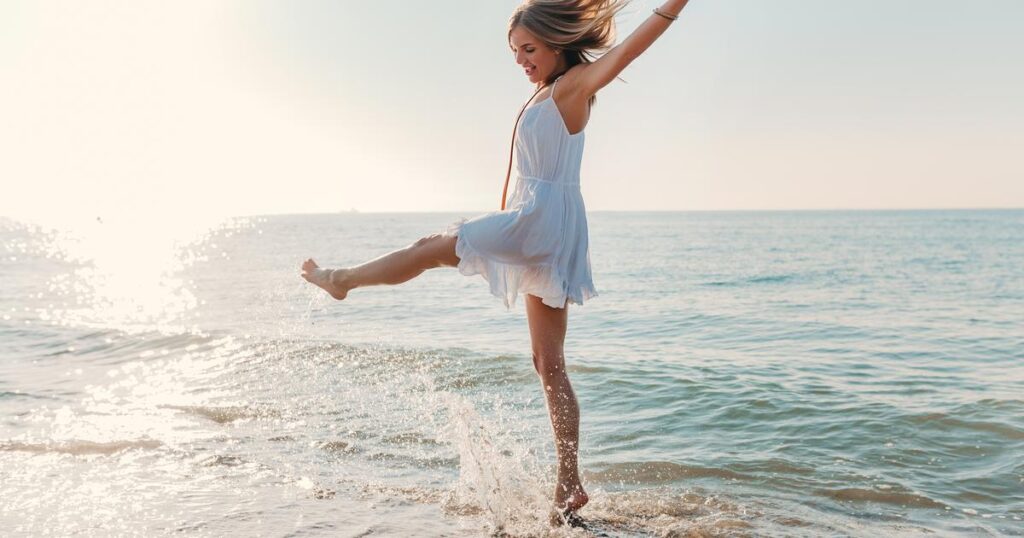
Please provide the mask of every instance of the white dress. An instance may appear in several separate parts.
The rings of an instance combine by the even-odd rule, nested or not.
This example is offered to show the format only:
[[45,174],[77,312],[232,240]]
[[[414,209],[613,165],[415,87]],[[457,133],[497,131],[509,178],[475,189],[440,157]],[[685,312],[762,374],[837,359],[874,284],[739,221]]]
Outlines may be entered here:
[[[586,212],[580,188],[580,174],[585,133],[570,134],[553,98],[549,97],[528,106],[521,117],[515,141],[517,172],[515,186],[507,201],[505,210],[488,213],[469,219],[464,218],[449,225],[441,234],[457,237],[456,254],[460,259],[457,270],[464,275],[481,275],[488,281],[491,293],[504,301],[506,308],[511,309],[520,293],[538,296],[548,307],[563,308],[567,300],[582,305],[584,301],[598,295],[592,281]],[[558,84],[556,80],[549,95],[553,95]]]

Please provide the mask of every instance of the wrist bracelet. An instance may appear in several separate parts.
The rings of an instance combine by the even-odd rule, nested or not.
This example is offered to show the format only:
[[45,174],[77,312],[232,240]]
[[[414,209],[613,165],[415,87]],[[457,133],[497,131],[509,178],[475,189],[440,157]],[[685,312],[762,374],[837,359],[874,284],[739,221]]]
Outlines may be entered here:
[[669,15],[661,12],[658,8],[653,8],[653,13],[665,18],[669,20],[670,21],[674,21],[678,19],[678,15],[674,16]]

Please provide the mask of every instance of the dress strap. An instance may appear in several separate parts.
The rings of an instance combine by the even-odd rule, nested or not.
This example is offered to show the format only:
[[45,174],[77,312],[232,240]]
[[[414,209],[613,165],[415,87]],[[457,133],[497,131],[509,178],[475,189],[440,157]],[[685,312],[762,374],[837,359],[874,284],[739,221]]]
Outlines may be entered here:
[[553,99],[556,86],[558,82],[564,75],[564,72],[563,74],[556,78],[552,83],[552,89],[549,98]]

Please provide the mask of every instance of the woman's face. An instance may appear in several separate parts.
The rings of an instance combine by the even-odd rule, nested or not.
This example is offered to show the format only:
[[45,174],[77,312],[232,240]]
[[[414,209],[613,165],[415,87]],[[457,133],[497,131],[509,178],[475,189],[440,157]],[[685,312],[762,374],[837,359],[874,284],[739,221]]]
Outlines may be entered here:
[[562,56],[519,24],[511,30],[509,44],[515,56],[516,63],[524,67],[524,73],[532,83],[540,83],[546,80],[559,66]]

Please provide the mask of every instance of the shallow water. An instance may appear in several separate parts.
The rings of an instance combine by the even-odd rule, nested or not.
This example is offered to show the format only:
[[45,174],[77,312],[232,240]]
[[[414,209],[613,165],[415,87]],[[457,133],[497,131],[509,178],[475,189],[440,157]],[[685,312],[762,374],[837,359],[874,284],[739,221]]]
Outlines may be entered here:
[[[71,232],[0,220],[0,418],[0,519],[6,535],[153,534],[335,536],[588,535],[583,531],[548,530],[544,523],[555,459],[543,394],[533,371],[523,303],[507,312],[482,279],[439,268],[401,286],[355,289],[345,302],[334,302],[299,278],[296,266],[309,255],[331,266],[359,263],[442,229],[459,214],[342,214],[234,219],[202,234],[152,234],[166,223],[84,222]],[[882,211],[867,212],[591,213],[591,244],[598,298],[570,309],[566,359],[581,408],[581,468],[591,501],[581,514],[609,536],[1022,536],[1024,527],[1024,211]]]

